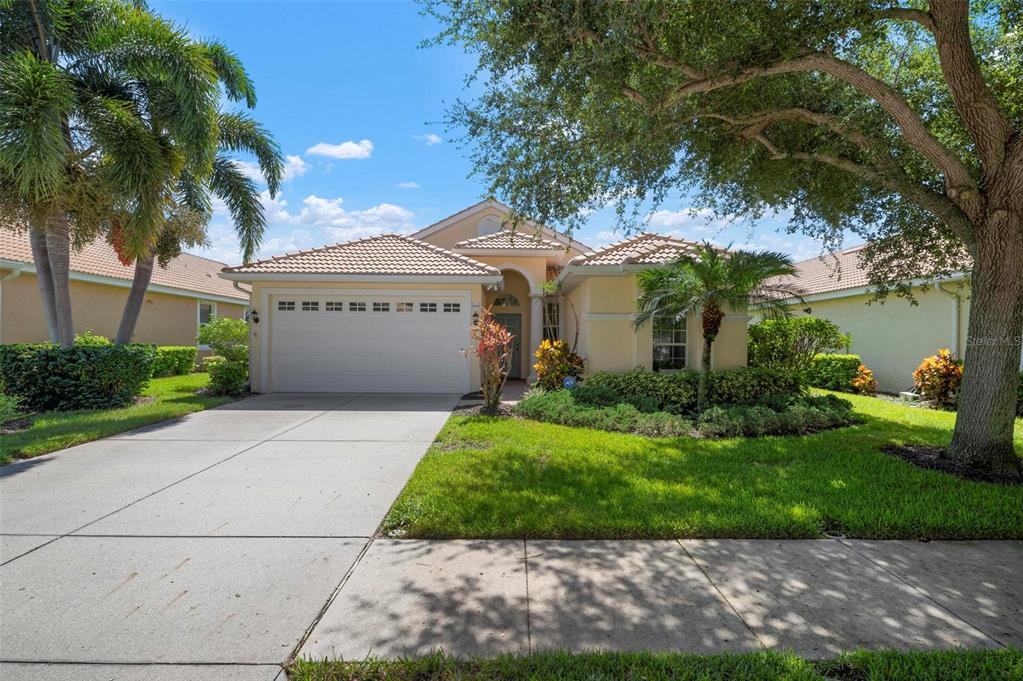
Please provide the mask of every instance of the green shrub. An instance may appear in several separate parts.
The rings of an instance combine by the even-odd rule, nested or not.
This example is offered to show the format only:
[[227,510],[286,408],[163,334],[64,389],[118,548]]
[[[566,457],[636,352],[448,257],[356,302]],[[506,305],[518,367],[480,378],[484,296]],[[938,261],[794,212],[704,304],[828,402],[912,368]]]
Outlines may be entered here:
[[1017,407],[1016,412],[1018,417],[1023,417],[1023,371],[1019,375],[1019,380],[1017,386]]
[[148,384],[156,354],[155,348],[150,345],[77,345],[67,348],[46,344],[38,345],[19,344],[0,346],[0,378],[6,393],[17,396],[25,407],[34,411],[92,409],[102,409],[124,406],[131,403]]
[[802,375],[792,370],[765,368],[744,367],[711,372],[708,390],[710,404],[725,404],[751,402],[774,396],[785,397],[800,395],[803,391],[803,380]]
[[537,384],[546,389],[554,389],[562,387],[565,377],[579,378],[583,374],[584,366],[584,361],[581,356],[571,350],[568,344],[563,340],[543,340],[533,355],[537,362],[533,366],[537,376]]
[[806,375],[809,385],[820,388],[848,392],[853,391],[853,381],[859,373],[859,368],[862,363],[860,356],[851,354],[822,354],[815,357]]
[[197,348],[193,346],[157,346],[156,351],[156,358],[153,369],[153,377],[160,377],[176,375],[185,375],[191,373],[195,368],[197,353]]
[[516,413],[526,418],[569,426],[619,432],[634,432],[650,436],[676,436],[690,433],[693,427],[690,422],[675,415],[662,412],[643,413],[631,404],[621,403],[611,406],[593,407],[578,403],[575,399],[574,391],[563,390],[541,391],[534,390],[529,393],[515,407]]
[[810,368],[813,360],[819,354],[839,351],[849,346],[851,338],[840,331],[839,327],[829,320],[812,317],[789,317],[780,319],[764,321],[750,326],[748,330],[748,359],[750,366],[786,369],[802,372]]
[[765,405],[736,405],[725,407],[717,406],[707,409],[699,416],[696,426],[699,433],[707,437],[753,437],[767,435],[795,435],[806,434],[853,424],[858,421],[852,412],[852,404],[829,394],[828,396],[795,398],[790,404],[777,410]]
[[242,320],[225,317],[218,317],[200,328],[198,339],[200,344],[209,346],[215,354],[223,357],[231,361],[246,361],[248,357],[248,325]]
[[248,379],[248,366],[247,362],[229,360],[221,356],[207,357],[203,364],[210,375],[208,387],[208,392],[213,395],[236,396],[244,392]]
[[695,410],[698,375],[695,371],[664,372],[656,373],[637,369],[622,373],[598,372],[586,378],[584,385],[589,388],[601,387],[611,391],[626,401],[634,401],[643,399],[653,401],[655,410],[678,414],[686,414]]
[[20,400],[17,396],[4,393],[0,393],[0,425],[15,418],[21,412],[20,405]]
[[109,346],[113,344],[111,340],[105,337],[93,333],[92,330],[86,330],[85,332],[75,335],[74,340],[74,345],[95,346]]

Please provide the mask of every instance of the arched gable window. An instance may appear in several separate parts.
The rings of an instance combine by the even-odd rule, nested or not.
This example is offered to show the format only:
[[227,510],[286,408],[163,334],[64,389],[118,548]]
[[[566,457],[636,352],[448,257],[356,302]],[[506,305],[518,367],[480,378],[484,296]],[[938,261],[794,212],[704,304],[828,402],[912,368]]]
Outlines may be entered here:
[[510,293],[504,293],[496,298],[493,303],[493,306],[498,307],[518,307],[520,303],[516,296]]

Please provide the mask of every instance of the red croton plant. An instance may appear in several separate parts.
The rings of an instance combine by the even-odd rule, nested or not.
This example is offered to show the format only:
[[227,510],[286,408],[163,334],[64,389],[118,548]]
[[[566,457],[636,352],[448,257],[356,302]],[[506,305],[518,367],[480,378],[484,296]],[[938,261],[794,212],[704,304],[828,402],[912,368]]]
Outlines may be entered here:
[[485,410],[496,410],[499,405],[503,386],[507,377],[510,364],[513,336],[505,327],[498,323],[489,308],[484,308],[479,316],[477,323],[470,329],[473,342],[473,351],[479,359],[481,375],[481,388]]

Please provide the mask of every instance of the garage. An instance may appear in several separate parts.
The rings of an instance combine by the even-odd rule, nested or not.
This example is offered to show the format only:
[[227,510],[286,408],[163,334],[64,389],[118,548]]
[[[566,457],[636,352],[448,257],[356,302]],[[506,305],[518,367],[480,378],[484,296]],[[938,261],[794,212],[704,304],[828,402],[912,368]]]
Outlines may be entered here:
[[326,295],[313,295],[303,292],[276,294],[270,297],[272,341],[270,347],[271,390],[278,392],[364,392],[463,393],[469,390],[469,360],[464,353],[469,337],[471,306],[468,294],[425,295],[414,290],[396,295],[394,290],[349,294],[341,289]]

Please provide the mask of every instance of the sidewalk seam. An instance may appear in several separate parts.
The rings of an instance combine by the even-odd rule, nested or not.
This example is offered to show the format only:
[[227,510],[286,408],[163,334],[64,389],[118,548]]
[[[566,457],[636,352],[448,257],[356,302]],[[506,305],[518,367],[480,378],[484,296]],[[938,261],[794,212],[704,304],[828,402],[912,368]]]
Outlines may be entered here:
[[295,661],[301,649],[305,644],[320,621],[351,577],[365,555],[374,542],[374,538],[370,537],[358,554],[352,564],[345,573],[311,623],[305,631],[282,665],[284,669]]
[[531,638],[531,621],[529,579],[529,569],[528,564],[529,560],[527,540],[523,539],[523,558],[525,574],[525,587],[526,609],[527,641],[527,654],[533,654],[533,650]]
[[687,556],[697,568],[711,586],[734,614],[752,635],[763,650],[768,650],[769,648],[757,633],[720,589],[703,567],[688,550],[680,539],[675,539],[676,543],[680,546]]
[[980,627],[959,614],[950,607],[939,601],[901,576],[875,560],[870,556],[859,551],[849,544],[843,539],[840,538],[836,541],[853,553],[868,561],[910,588],[940,608],[944,610],[960,621],[975,629],[1001,647],[1006,648],[1007,644],[1003,642]]

